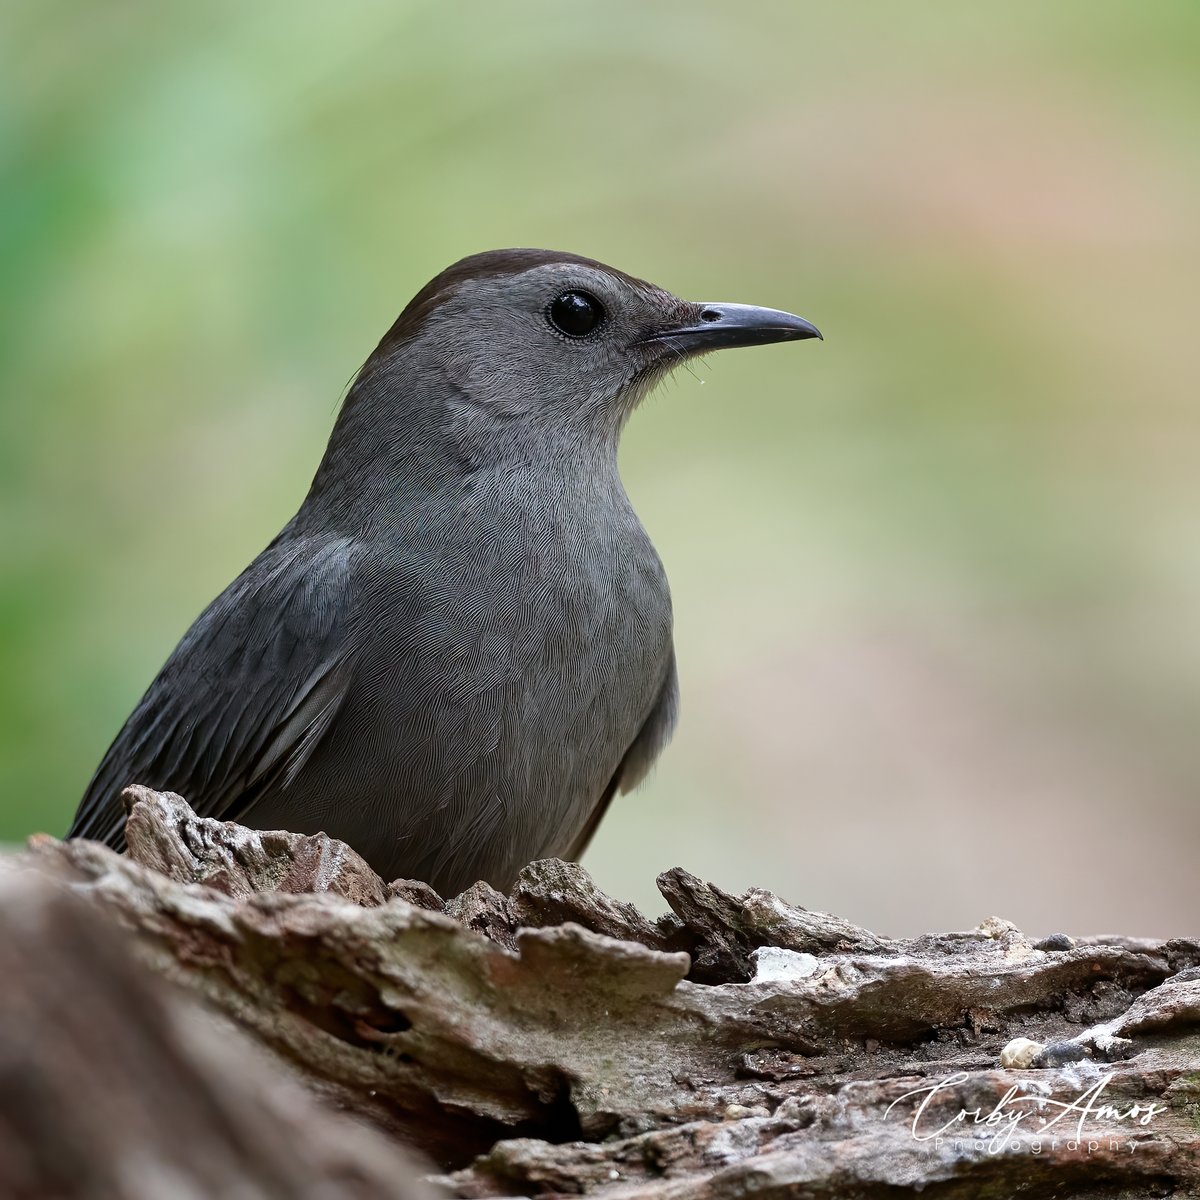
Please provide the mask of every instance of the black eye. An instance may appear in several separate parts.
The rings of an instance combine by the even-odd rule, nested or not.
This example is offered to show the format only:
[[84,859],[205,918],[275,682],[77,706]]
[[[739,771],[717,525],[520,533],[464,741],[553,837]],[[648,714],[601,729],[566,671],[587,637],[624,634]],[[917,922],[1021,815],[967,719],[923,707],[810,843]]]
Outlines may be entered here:
[[564,334],[573,337],[583,337],[592,332],[603,320],[604,311],[599,302],[590,294],[579,291],[568,291],[557,297],[551,304],[548,310],[548,317],[552,325]]

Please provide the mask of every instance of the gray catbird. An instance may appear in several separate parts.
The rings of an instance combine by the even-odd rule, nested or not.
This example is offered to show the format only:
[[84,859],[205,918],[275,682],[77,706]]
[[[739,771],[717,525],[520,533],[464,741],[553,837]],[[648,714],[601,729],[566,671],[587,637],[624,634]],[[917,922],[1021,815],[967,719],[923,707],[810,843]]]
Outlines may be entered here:
[[616,792],[636,786],[670,736],[677,706],[670,595],[663,568],[622,487],[617,468],[618,439],[627,418],[657,380],[688,357],[721,348],[821,336],[813,324],[785,312],[743,305],[691,303],[595,261],[564,253],[517,249],[478,254],[447,269],[416,294],[362,368],[346,397],[307,497],[281,533],[195,621],[127,721],[94,775],[69,833],[123,847],[122,788],[133,783],[180,792],[203,815],[269,828],[326,832],[353,845],[384,878],[420,878],[449,896],[480,878],[506,890],[524,864],[542,856],[579,857]]

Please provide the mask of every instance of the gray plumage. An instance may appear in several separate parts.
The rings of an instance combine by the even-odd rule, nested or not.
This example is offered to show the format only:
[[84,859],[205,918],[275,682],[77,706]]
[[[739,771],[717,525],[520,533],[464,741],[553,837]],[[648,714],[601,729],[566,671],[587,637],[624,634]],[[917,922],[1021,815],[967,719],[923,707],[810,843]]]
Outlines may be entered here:
[[690,354],[729,345],[819,336],[810,324],[788,314],[742,306],[692,304],[591,260],[541,250],[479,254],[450,268],[417,293],[351,386],[306,500],[282,532],[198,618],[168,660],[102,760],[69,833],[123,847],[122,789],[133,782],[180,792],[202,814],[258,827],[327,832],[352,844],[386,878],[419,878],[450,895],[480,878],[506,889],[528,860],[581,854],[614,792],[635,786],[669,738],[678,708],[670,597],[664,570],[624,491],[617,471],[617,445],[625,420],[656,379]]

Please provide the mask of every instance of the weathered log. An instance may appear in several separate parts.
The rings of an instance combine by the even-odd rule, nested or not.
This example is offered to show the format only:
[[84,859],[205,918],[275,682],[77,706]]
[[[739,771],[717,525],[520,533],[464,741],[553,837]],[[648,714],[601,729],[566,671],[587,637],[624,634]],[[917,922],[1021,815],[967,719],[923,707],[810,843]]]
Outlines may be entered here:
[[[354,852],[327,839],[262,833],[196,817],[179,797],[133,789],[126,857],[91,843],[36,839],[28,857],[133,930],[144,959],[253,1033],[326,1098],[435,1155],[450,1173],[441,1182],[462,1196],[580,1193],[605,1197],[886,1196],[922,1189],[949,1196],[1191,1194],[1200,1190],[1200,942],[1053,937],[1032,945],[1013,925],[993,918],[969,932],[894,941],[756,890],[738,898],[675,870],[659,880],[672,912],[655,923],[598,891],[581,867],[557,862],[532,864],[507,898],[481,884],[446,902],[423,885],[382,883]],[[940,1139],[923,1136],[950,1121]]]
[[32,871],[0,869],[0,1196],[13,1200],[62,1198],[128,1200],[229,1196],[253,1200],[328,1200],[412,1200],[429,1195],[407,1155],[380,1135],[323,1109],[240,1032],[201,1010],[192,998],[165,983],[134,958],[124,936],[87,905]]

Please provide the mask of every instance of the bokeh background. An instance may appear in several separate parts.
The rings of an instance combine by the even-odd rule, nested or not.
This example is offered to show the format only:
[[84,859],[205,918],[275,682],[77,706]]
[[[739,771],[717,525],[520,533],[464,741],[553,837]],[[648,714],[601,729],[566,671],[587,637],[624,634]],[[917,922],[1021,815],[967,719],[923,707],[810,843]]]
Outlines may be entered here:
[[0,44],[0,538],[0,838],[62,830],[107,743],[191,618],[274,534],[302,499],[348,378],[415,289],[462,254],[503,245],[554,246],[595,256],[691,297],[791,307],[822,326],[827,342],[723,354],[678,375],[628,428],[624,477],[674,583],[684,708],[676,740],[647,786],[615,805],[585,862],[606,889],[661,912],[652,876],[677,862],[731,889],[756,884],[892,933],[967,926],[997,912],[1036,932],[1196,933],[1200,775],[1200,137],[1200,7],[1193,3],[850,4],[365,2],[159,5],[53,0],[4,6]]

